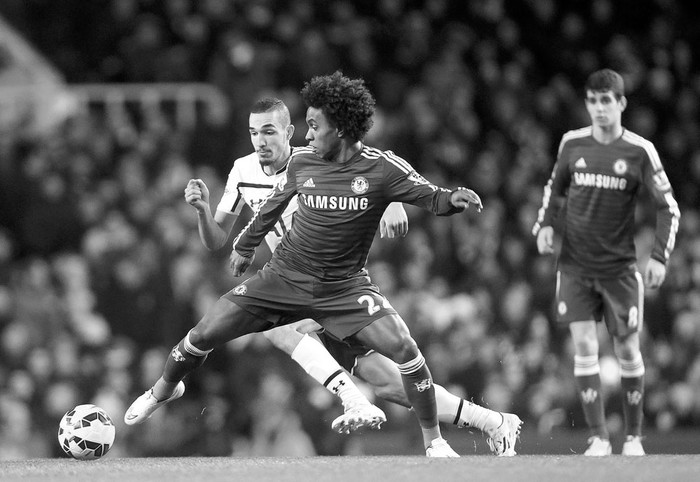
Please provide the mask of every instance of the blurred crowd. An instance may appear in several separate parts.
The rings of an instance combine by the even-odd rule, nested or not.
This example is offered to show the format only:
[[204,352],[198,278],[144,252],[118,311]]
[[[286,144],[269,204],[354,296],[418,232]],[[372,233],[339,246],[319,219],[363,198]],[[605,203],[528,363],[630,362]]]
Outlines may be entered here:
[[[233,159],[251,151],[246,130],[249,104],[263,94],[277,94],[289,104],[297,129],[295,145],[304,145],[304,112],[297,95],[306,79],[340,69],[349,76],[363,76],[378,100],[377,118],[366,144],[395,151],[438,186],[469,186],[481,195],[485,211],[440,219],[408,205],[410,229],[406,238],[375,241],[369,263],[370,275],[410,326],[438,383],[484,406],[519,413],[532,433],[584,425],[573,381],[572,349],[566,332],[553,325],[554,258],[539,256],[530,232],[562,133],[587,124],[582,84],[591,71],[610,66],[626,76],[629,104],[622,124],[656,143],[682,210],[681,226],[664,287],[647,293],[645,310],[646,428],[661,431],[700,425],[700,81],[697,18],[678,0],[559,2],[552,1],[345,0],[175,0],[47,1],[4,2],[0,12],[71,82],[206,82],[218,86],[231,104],[230,117],[225,126],[208,126],[205,119],[194,129],[178,129],[168,108],[88,109],[68,119],[55,132],[39,137],[4,132],[0,138],[0,455],[4,459],[59,455],[55,435],[62,413],[82,402],[104,407],[117,424],[117,455],[298,455],[362,453],[362,435],[346,437],[330,433],[330,421],[343,410],[338,401],[258,335],[245,337],[215,351],[189,381],[184,399],[157,412],[147,425],[127,429],[121,420],[127,405],[159,376],[166,354],[217,298],[237,284],[227,268],[228,251],[209,253],[199,241],[195,212],[182,197],[188,178],[203,178],[217,203]],[[618,368],[609,343],[602,343],[601,366],[612,434],[621,430]],[[639,263],[644,266],[654,237],[654,209],[639,209]],[[412,412],[377,401],[390,417],[383,431],[400,431],[417,424]]]

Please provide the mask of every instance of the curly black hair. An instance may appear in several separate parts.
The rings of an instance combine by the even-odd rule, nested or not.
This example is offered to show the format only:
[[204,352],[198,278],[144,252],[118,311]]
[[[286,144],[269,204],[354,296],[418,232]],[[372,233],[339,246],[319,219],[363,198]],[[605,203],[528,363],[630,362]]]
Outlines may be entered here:
[[312,77],[311,82],[306,82],[301,92],[302,97],[307,107],[319,108],[335,128],[354,140],[362,140],[373,125],[373,120],[375,100],[367,88],[363,79],[351,79],[343,75],[339,70],[330,75]]

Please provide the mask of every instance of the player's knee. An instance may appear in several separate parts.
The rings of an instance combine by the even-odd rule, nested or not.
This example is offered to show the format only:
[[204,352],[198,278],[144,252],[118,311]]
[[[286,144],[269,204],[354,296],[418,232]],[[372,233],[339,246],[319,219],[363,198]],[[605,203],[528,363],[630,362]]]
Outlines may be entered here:
[[196,349],[204,351],[210,351],[214,348],[215,340],[211,339],[211,336],[207,336],[207,330],[203,329],[199,324],[189,331],[186,337],[187,342]]
[[390,346],[393,361],[400,364],[405,363],[416,358],[421,353],[414,339],[407,335],[396,338]]
[[640,349],[639,333],[631,333],[625,336],[615,336],[613,345],[615,354],[619,359],[628,360],[636,359],[641,354]]
[[263,335],[277,348],[290,355],[291,355],[296,347],[304,336],[291,326],[282,326],[263,332]]
[[574,349],[576,354],[582,356],[589,356],[598,355],[599,349],[599,343],[596,336],[579,336],[573,338]]

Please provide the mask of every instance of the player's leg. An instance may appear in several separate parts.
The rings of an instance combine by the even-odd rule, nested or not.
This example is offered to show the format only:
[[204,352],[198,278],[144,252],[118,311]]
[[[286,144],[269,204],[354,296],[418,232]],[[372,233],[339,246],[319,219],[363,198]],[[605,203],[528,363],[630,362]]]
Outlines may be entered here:
[[340,433],[348,433],[363,427],[378,429],[387,419],[383,411],[369,402],[347,373],[316,338],[307,334],[318,330],[322,327],[310,318],[295,323],[275,328],[264,333],[265,337],[276,347],[288,354],[295,361],[315,380],[341,399],[344,409],[344,414],[333,421],[332,428]]
[[269,327],[269,322],[260,319],[222,296],[204,316],[171,351],[166,360],[162,375],[151,388],[135,400],[126,412],[124,419],[126,423],[130,425],[142,423],[151,416],[154,411],[167,403],[181,397],[185,389],[182,379],[191,372],[203,364],[208,354],[217,346],[246,334],[261,331]]
[[645,367],[639,345],[639,333],[633,333],[623,338],[619,337],[614,337],[614,349],[620,365],[621,385],[623,393],[623,413],[625,424],[626,439],[622,451],[622,455],[646,455],[641,442],[643,415],[644,381]]
[[591,434],[586,455],[610,455],[610,447],[609,436],[606,424],[603,396],[601,390],[600,368],[599,361],[599,342],[598,344],[596,321],[587,321],[571,322],[569,326],[575,351],[574,360],[574,375],[586,421]]
[[626,440],[622,451],[623,455],[645,455],[641,441],[643,416],[644,380],[645,368],[640,347],[640,333],[643,322],[643,306],[644,296],[643,281],[639,272],[617,279],[605,280],[603,287],[605,306],[605,318],[608,329],[613,337],[614,349],[620,368],[622,395]]
[[378,319],[361,329],[356,335],[357,341],[392,359],[397,365],[408,400],[417,415],[422,432],[427,455],[441,457],[454,457],[458,456],[442,438],[438,423],[435,396],[435,389],[429,369],[423,356],[410,334],[407,326],[398,314],[393,313]]
[[[515,414],[502,414],[473,403],[451,393],[441,385],[434,383],[438,420],[443,423],[456,425],[461,428],[468,427],[474,427],[486,433],[489,437],[488,444],[494,454],[508,456],[515,455],[515,446],[522,422]],[[371,352],[363,356],[358,356],[353,374],[369,384],[373,389],[377,396],[391,402],[410,408],[410,404],[403,387],[400,373],[395,363],[377,352]]]
[[594,280],[563,272],[557,272],[556,302],[558,323],[568,324],[574,347],[574,378],[582,405],[584,416],[590,432],[589,445],[584,455],[608,455],[612,452],[605,419],[604,402],[601,389],[599,354],[596,319],[602,312],[602,299],[596,288]]

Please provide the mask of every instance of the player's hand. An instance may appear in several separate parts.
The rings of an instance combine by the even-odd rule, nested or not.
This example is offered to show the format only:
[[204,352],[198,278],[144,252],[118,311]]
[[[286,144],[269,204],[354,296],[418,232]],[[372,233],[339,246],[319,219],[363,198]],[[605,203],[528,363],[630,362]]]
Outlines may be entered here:
[[380,221],[380,238],[393,238],[397,236],[406,236],[408,229],[408,218],[402,203],[396,202],[392,202],[386,209]]
[[540,228],[537,234],[537,247],[540,254],[554,254],[554,232],[553,227],[549,226],[544,226]]
[[451,204],[456,207],[464,209],[468,208],[470,204],[474,204],[477,208],[477,212],[481,212],[483,208],[482,202],[480,198],[473,190],[461,187],[456,190],[452,192],[450,199]]
[[666,266],[662,263],[657,260],[653,259],[649,259],[645,270],[644,277],[644,282],[647,288],[655,289],[661,286],[665,279],[666,273]]
[[200,179],[190,179],[185,190],[185,200],[196,209],[200,213],[204,212],[207,207],[209,207],[209,191],[205,183]]
[[232,271],[234,277],[238,277],[244,274],[251,265],[255,257],[254,253],[249,256],[244,256],[233,250],[230,256],[229,261],[230,268]]

